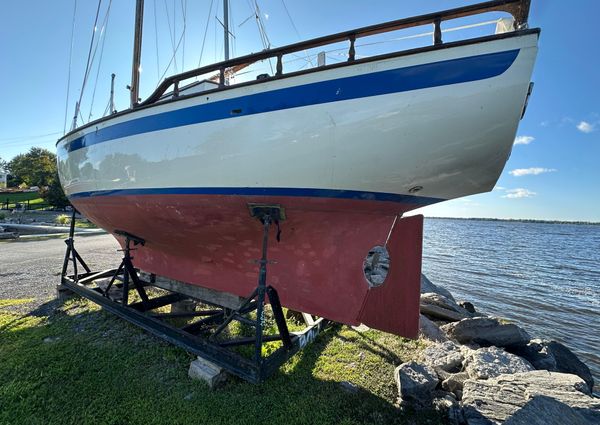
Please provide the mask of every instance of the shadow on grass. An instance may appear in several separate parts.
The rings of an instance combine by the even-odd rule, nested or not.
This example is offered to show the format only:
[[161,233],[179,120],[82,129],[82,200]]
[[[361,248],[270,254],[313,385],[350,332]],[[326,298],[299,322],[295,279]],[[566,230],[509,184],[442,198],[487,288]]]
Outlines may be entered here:
[[[441,423],[435,412],[427,411],[418,413],[402,412],[394,406],[396,392],[392,373],[394,366],[401,360],[406,361],[417,345],[389,335],[372,332],[366,337],[346,327],[339,326],[328,329],[306,348],[283,366],[262,385],[253,385],[233,377],[221,388],[215,391],[187,377],[187,369],[193,357],[185,351],[170,345],[105,312],[88,302],[75,299],[61,305],[54,301],[38,308],[30,314],[19,316],[0,310],[0,424],[99,424],[186,424],[190,423],[247,424],[263,423],[308,424],[342,424]],[[340,381],[350,381],[358,386],[357,392],[349,392],[340,385]],[[400,341],[389,349],[380,344],[389,338]]]

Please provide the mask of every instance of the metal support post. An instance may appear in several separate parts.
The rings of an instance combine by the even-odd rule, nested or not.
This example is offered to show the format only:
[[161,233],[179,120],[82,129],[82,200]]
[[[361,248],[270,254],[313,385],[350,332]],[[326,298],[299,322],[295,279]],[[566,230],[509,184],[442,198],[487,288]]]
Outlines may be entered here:
[[[118,268],[99,272],[91,272],[74,248],[74,213],[69,236],[60,287],[87,298],[120,317],[163,339],[203,358],[253,383],[261,382],[313,339],[328,323],[324,318],[317,319],[300,332],[289,333],[277,291],[267,284],[269,230],[274,223],[277,227],[277,241],[280,235],[279,222],[285,219],[283,207],[253,204],[249,205],[251,216],[257,218],[263,226],[262,255],[259,260],[258,281],[250,296],[233,308],[210,301],[192,291],[194,285],[179,283],[191,287],[181,291],[169,289],[167,294],[156,283],[153,277],[142,279],[134,267],[132,253],[137,245],[145,246],[146,240],[123,231],[115,230],[115,234],[124,238],[122,261]],[[179,313],[165,313],[152,310],[191,298],[202,308],[193,312]],[[268,298],[279,333],[265,333],[265,304]],[[224,331],[234,320],[254,328],[250,334],[232,335]],[[264,343],[279,341],[283,344],[268,355],[261,355]],[[67,275],[68,261],[81,264],[86,272]],[[123,290],[121,300],[110,298],[109,291],[113,285]],[[136,289],[142,301],[130,303],[128,293],[132,285]],[[185,316],[190,317],[191,321],[182,326],[168,322],[173,319],[181,320]],[[104,279],[109,277],[110,281],[104,289],[93,283],[98,279]],[[161,294],[146,292],[144,288],[155,286],[161,290]],[[242,346],[253,347],[251,351],[244,354],[237,349]],[[114,283],[119,279],[123,283]],[[250,316],[255,311],[256,317]]]

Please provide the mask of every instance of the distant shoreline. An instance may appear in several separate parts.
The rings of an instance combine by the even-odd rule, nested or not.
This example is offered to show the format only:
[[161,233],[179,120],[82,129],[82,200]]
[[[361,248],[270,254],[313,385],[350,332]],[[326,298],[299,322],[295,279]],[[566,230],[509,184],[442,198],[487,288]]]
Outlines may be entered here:
[[585,225],[600,225],[600,222],[576,221],[549,220],[529,219],[513,219],[491,218],[485,218],[471,217],[467,218],[461,217],[426,217],[424,218],[429,219],[452,220],[468,220],[508,222],[536,223],[545,224],[562,224]]

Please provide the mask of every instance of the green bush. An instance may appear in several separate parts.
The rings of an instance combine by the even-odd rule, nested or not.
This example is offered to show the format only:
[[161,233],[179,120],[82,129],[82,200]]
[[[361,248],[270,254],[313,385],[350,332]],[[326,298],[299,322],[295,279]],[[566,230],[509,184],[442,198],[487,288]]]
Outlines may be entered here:
[[56,217],[55,222],[62,225],[69,224],[70,222],[70,216],[66,214],[61,214]]

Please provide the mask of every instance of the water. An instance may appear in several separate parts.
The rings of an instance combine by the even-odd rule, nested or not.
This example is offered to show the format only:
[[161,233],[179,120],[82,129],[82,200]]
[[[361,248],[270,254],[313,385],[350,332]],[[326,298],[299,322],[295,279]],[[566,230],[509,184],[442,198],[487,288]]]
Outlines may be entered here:
[[433,283],[442,285],[449,289],[457,299],[471,301],[479,311],[514,321],[523,327],[534,337],[557,340],[572,349],[591,369],[597,385],[600,386],[600,225],[587,225],[444,219],[429,219],[425,221],[424,238],[423,271]]

